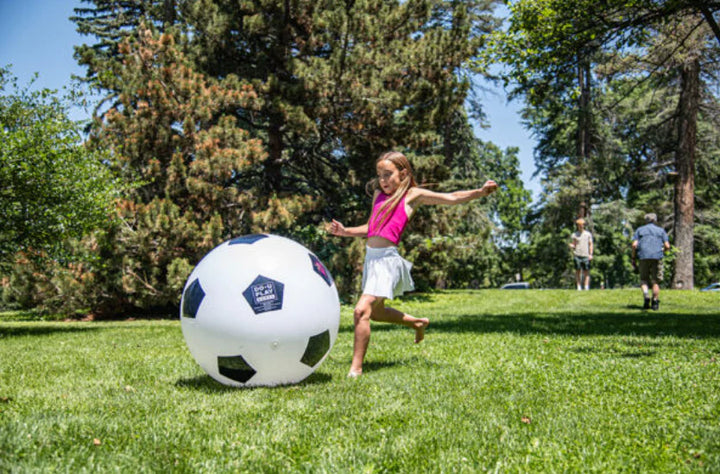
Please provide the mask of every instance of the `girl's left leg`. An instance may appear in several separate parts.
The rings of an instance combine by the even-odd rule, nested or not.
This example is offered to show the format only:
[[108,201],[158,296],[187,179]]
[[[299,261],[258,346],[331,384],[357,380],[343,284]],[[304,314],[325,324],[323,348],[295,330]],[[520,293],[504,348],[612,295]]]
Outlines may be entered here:
[[429,318],[417,318],[384,305],[384,299],[381,299],[373,305],[370,317],[373,321],[385,322],[402,325],[415,329],[415,343],[421,342],[424,338],[425,329],[429,324]]
[[355,325],[354,335],[353,356],[350,370],[347,376],[356,377],[362,374],[362,366],[369,342],[371,329],[370,326],[370,320],[378,302],[382,302],[382,298],[378,298],[372,295],[362,294],[354,310],[354,327]]

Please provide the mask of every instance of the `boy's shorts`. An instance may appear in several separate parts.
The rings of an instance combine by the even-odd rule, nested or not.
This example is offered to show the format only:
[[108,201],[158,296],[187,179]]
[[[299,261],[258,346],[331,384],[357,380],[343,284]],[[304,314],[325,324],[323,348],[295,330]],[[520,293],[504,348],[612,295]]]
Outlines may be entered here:
[[640,277],[640,281],[649,284],[658,283],[663,281],[664,273],[663,263],[662,260],[650,259],[639,260],[638,266]]
[[578,270],[590,270],[590,261],[589,257],[583,257],[575,256],[573,257],[574,261],[575,269]]

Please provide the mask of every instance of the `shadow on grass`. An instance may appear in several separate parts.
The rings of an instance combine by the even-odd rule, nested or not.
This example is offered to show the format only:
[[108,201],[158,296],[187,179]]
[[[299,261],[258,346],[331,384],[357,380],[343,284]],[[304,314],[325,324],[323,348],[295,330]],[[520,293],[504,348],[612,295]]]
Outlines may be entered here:
[[207,393],[214,393],[218,394],[238,390],[238,388],[224,385],[216,381],[208,375],[203,375],[195,377],[180,379],[174,385],[179,388],[184,388]]
[[211,394],[220,394],[240,390],[244,391],[271,388],[281,389],[285,388],[309,386],[328,383],[332,381],[332,376],[326,373],[319,372],[315,372],[297,384],[279,385],[275,387],[237,387],[224,385],[214,379],[208,375],[201,375],[196,377],[181,379],[176,382],[175,386],[179,388],[185,388]]
[[410,293],[404,295],[400,297],[400,301],[407,302],[429,302],[433,300],[432,295],[427,293]]
[[507,332],[519,334],[607,335],[625,334],[629,335],[672,336],[706,338],[720,337],[720,314],[686,315],[671,314],[661,312],[646,312],[635,314],[580,313],[574,312],[545,314],[539,313],[527,313],[519,315],[466,315],[448,320],[436,319],[430,323],[429,331],[466,333],[467,332],[486,333]]
[[57,325],[49,326],[45,325],[35,326],[20,326],[16,327],[6,326],[0,326],[0,338],[5,337],[38,336],[45,336],[60,333],[70,333],[96,331],[103,328],[98,327],[67,325]]
[[383,360],[381,361],[367,361],[363,363],[363,373],[374,372],[380,371],[386,369],[392,368],[400,363],[399,361],[391,360]]
[[[441,316],[432,318],[427,332],[482,333],[551,334],[578,335],[615,335],[619,334],[634,335],[668,336],[710,338],[720,337],[720,313],[699,315],[668,313],[661,311],[643,311],[641,306],[628,305],[627,308],[632,314],[618,314],[599,312],[555,312],[551,313],[525,312],[518,314],[467,314],[445,319]],[[399,325],[377,322],[371,322],[372,332],[399,331],[408,331],[408,328]],[[353,333],[355,327],[351,324],[340,324],[339,333]]]
[[655,356],[658,352],[654,350],[639,350],[636,348],[632,348],[629,350],[615,348],[603,347],[595,345],[591,347],[577,347],[569,349],[569,351],[579,354],[603,354],[611,356],[617,356],[628,359],[638,359]]

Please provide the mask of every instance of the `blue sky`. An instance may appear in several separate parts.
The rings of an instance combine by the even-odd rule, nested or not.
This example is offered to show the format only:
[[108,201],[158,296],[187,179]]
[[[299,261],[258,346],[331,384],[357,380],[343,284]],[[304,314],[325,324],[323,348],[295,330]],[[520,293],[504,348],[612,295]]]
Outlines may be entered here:
[[[69,19],[75,8],[81,5],[80,0],[0,0],[0,66],[12,64],[12,72],[19,80],[20,85],[26,85],[36,71],[39,75],[35,85],[39,88],[61,89],[70,83],[72,75],[84,75],[84,70],[78,66],[73,57],[73,46],[92,42],[93,38],[80,36],[75,30],[75,26]],[[481,140],[493,142],[502,148],[516,146],[520,149],[519,156],[522,175],[526,188],[533,191],[534,199],[538,196],[540,186],[537,179],[531,180],[534,167],[532,152],[535,142],[520,123],[518,103],[507,104],[505,92],[500,88],[494,88],[489,92],[481,92],[482,103],[485,107],[491,127],[483,130],[477,128],[476,133]],[[73,119],[81,119],[87,116],[82,110],[74,110]]]

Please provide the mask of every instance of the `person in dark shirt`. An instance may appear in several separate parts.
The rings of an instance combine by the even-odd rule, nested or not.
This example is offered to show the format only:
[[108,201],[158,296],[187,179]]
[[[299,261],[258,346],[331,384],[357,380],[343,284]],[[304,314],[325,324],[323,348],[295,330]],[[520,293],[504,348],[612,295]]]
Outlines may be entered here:
[[[645,217],[646,224],[635,231],[632,243],[632,260],[633,266],[639,269],[641,287],[644,297],[643,309],[659,309],[659,284],[663,279],[663,264],[662,259],[670,247],[668,236],[665,230],[657,225],[657,215],[649,212]],[[649,295],[649,287],[652,287],[652,302]]]

